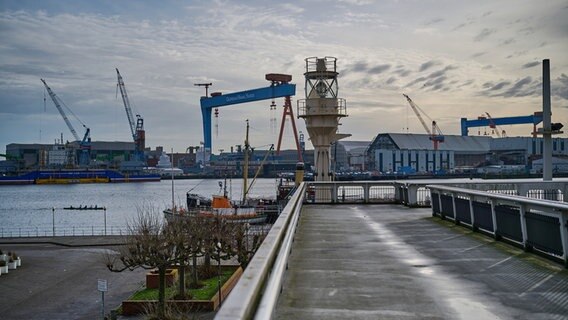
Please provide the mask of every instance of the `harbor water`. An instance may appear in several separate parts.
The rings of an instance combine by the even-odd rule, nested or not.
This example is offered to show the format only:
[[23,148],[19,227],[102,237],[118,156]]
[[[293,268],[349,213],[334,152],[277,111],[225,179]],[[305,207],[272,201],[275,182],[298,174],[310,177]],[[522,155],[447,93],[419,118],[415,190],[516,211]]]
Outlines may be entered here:
[[[88,184],[56,185],[28,185],[0,186],[0,237],[13,237],[79,235],[123,234],[127,231],[128,225],[134,223],[139,211],[152,212],[161,216],[163,210],[172,206],[172,180],[163,180],[159,182]],[[208,197],[221,192],[218,179],[200,179],[196,180],[175,180],[173,198],[176,206],[185,206],[185,198],[187,190]],[[250,197],[276,198],[277,179],[257,179],[250,192]],[[232,199],[240,199],[242,195],[242,179],[233,179],[227,182],[227,189]],[[64,210],[63,207],[93,206],[104,207],[107,210]]]

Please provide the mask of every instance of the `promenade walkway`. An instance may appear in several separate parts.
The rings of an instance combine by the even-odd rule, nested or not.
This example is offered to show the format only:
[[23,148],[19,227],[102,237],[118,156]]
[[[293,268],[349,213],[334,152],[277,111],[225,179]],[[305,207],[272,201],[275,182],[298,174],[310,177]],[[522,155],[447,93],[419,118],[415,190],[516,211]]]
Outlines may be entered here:
[[397,205],[304,205],[276,311],[275,319],[568,319],[568,272],[562,266],[466,229],[431,216],[431,209],[411,209]]
[[16,270],[12,270],[0,277],[0,301],[1,319],[101,319],[102,294],[96,290],[98,279],[108,280],[108,291],[105,296],[106,313],[115,308],[134,291],[140,288],[144,279],[145,270],[126,271],[122,273],[112,273],[106,268],[103,256],[106,251],[115,249],[111,245],[121,242],[120,237],[51,237],[29,238],[0,238],[0,248],[4,251],[15,251],[22,259],[22,266]]

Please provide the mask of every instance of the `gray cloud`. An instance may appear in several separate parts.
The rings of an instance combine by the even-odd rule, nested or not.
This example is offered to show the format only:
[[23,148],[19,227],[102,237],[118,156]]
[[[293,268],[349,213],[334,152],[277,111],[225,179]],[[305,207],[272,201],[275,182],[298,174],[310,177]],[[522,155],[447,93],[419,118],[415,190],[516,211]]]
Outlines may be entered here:
[[487,89],[490,91],[494,91],[501,90],[502,88],[511,84],[511,82],[507,81],[502,81],[494,85]]
[[472,79],[468,79],[468,80],[457,86],[457,88],[461,88],[463,87],[472,85],[472,84],[476,81]]
[[411,71],[403,69],[398,69],[393,72],[394,73],[400,75],[401,77],[405,77],[409,75],[411,72]]
[[420,77],[408,83],[405,87],[409,87],[421,82],[425,81],[428,79],[425,77]]
[[492,34],[496,33],[496,29],[494,29],[484,28],[479,34],[475,36],[473,40],[477,42],[484,40],[486,38]]
[[532,77],[528,76],[514,82],[504,80],[496,84],[488,83],[484,83],[482,87],[486,89],[479,94],[486,96],[491,97],[516,97],[537,96],[541,94],[540,82],[533,81]]
[[471,55],[472,58],[476,58],[484,55],[488,53],[486,52],[478,52]]
[[368,73],[373,74],[378,74],[382,73],[387,70],[390,69],[391,65],[387,64],[382,64],[384,65],[379,65],[372,68],[368,70]]
[[505,39],[500,42],[501,47],[502,46],[507,45],[514,43],[515,43],[515,39],[513,38],[507,38],[509,39]]
[[554,81],[551,85],[551,91],[552,95],[568,100],[568,76],[564,73]]
[[431,25],[441,22],[445,21],[444,20],[443,18],[435,18],[433,19],[428,21],[423,24],[427,26],[429,25]]
[[352,67],[351,65],[350,71],[357,72],[363,72],[367,70],[368,68],[368,66],[366,62],[357,62],[359,63],[355,63]]
[[398,80],[394,77],[390,77],[390,78],[386,80],[386,84],[391,84],[395,82],[396,81]]
[[431,60],[422,64],[421,65],[419,69],[420,72],[424,71],[432,67],[433,66],[440,65],[441,63],[441,62],[433,60]]
[[534,67],[540,65],[540,62],[538,61],[533,61],[535,62],[530,62],[523,65],[522,68],[525,69]]
[[535,93],[534,90],[530,90],[530,88],[527,88],[527,85],[531,84],[532,80],[533,79],[529,76],[526,77],[516,82],[513,86],[503,93],[504,98],[505,97],[519,97],[531,95]]

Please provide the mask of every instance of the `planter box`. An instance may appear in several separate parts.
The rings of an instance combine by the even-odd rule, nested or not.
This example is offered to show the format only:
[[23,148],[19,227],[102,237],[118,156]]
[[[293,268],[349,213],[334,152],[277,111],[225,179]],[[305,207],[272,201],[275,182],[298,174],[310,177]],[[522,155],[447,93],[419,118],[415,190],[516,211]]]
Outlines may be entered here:
[[[159,288],[159,273],[150,272],[146,274],[146,288],[152,289],[156,289]],[[165,283],[166,281],[166,287],[169,287],[174,285],[176,281],[178,276],[178,272],[177,269],[167,269],[166,272],[166,278]]]
[[17,267],[17,262],[13,261],[15,262],[8,262],[7,265],[9,270],[15,270]]
[[8,265],[5,266],[1,267],[0,268],[0,273],[2,273],[7,274],[8,272]]
[[[175,306],[181,310],[194,311],[198,310],[205,311],[213,311],[219,309],[219,297],[218,293],[213,296],[211,300],[166,300],[167,305]],[[154,304],[158,304],[156,300],[127,300],[122,302],[122,315],[128,316],[143,313],[147,306]],[[225,299],[234,287],[240,278],[243,272],[243,268],[239,267],[228,280],[224,284],[221,289],[223,302]],[[235,267],[234,265],[229,267]]]
[[20,267],[21,265],[21,259],[19,256],[17,260],[15,260],[17,267]]

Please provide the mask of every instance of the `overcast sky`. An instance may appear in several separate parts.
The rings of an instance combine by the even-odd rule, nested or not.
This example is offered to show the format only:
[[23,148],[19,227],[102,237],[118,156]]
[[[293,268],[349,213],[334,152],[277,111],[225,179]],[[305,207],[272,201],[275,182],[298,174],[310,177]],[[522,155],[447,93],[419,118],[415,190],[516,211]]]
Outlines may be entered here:
[[[486,0],[468,1],[440,0],[238,1],[17,1],[0,0],[0,154],[8,143],[51,143],[63,133],[65,141],[74,139],[48,96],[45,105],[42,78],[76,115],[90,128],[92,140],[131,141],[131,136],[120,94],[116,95],[116,66],[122,74],[135,112],[145,119],[146,145],[181,152],[203,140],[199,98],[205,92],[193,83],[213,82],[211,90],[226,93],[268,86],[265,73],[290,73],[298,87],[293,102],[304,97],[304,58],[331,56],[338,58],[339,96],[347,100],[348,117],[342,120],[341,133],[352,133],[352,140],[372,140],[378,133],[391,132],[425,133],[401,93],[406,93],[437,123],[445,134],[460,134],[460,117],[474,118],[488,111],[493,117],[528,115],[542,109],[542,59],[551,59],[553,121],[568,124],[568,1]],[[213,132],[213,152],[244,142],[245,119],[251,119],[251,146],[263,146],[277,141],[277,130],[270,118],[277,118],[279,128],[283,102],[280,98],[277,111],[269,111],[270,100],[221,108],[217,133]],[[532,128],[528,125],[501,127],[510,136],[528,136]],[[287,123],[283,147],[293,147],[291,128]],[[307,134],[303,120],[297,119],[298,129]],[[76,120],[73,124],[81,137],[84,131]],[[478,134],[478,129],[471,129],[469,134]]]

